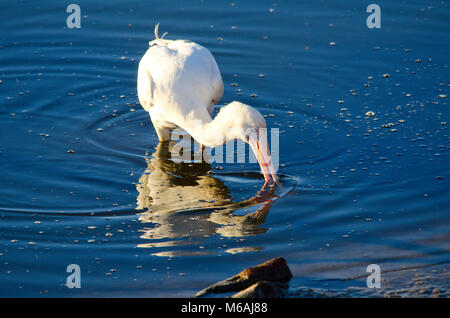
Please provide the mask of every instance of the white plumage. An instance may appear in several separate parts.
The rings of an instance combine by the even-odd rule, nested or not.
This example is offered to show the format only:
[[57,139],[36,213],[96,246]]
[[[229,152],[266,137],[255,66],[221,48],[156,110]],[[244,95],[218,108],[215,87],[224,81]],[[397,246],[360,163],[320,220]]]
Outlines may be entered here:
[[214,105],[219,102],[223,95],[223,81],[217,63],[209,50],[200,45],[190,41],[182,40],[168,40],[158,36],[158,23],[155,28],[155,40],[149,42],[150,47],[142,58],[139,64],[137,86],[139,100],[144,109],[148,111],[160,141],[167,141],[170,137],[170,129],[180,127],[192,136],[200,144],[211,147],[216,147],[235,139],[241,139],[249,143],[260,165],[266,181],[270,182],[269,170],[275,183],[277,181],[267,146],[267,137],[259,133],[259,129],[267,127],[264,118],[260,112],[250,106],[235,101],[223,107],[214,119],[211,117]]

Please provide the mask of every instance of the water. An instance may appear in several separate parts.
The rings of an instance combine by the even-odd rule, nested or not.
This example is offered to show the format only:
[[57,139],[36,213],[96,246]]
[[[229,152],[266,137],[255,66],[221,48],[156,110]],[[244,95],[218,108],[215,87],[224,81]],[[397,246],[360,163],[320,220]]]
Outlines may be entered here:
[[[366,266],[375,262],[385,272],[397,272],[396,289],[409,286],[411,278],[406,272],[419,269],[425,275],[437,272],[440,291],[448,291],[449,233],[450,176],[449,109],[449,6],[448,2],[381,1],[381,29],[366,28],[366,4],[349,1],[319,1],[311,3],[256,1],[213,2],[143,1],[78,1],[82,11],[81,29],[66,28],[66,4],[57,1],[35,2],[4,1],[0,13],[0,130],[1,201],[0,206],[0,296],[191,296],[208,285],[268,259],[283,256],[293,271],[292,290],[316,289],[332,295],[328,288],[351,297],[353,288],[365,288]],[[136,96],[137,64],[153,37],[153,25],[160,21],[160,32],[169,32],[168,39],[190,39],[210,49],[218,62],[226,87],[222,103],[238,100],[258,108],[265,116],[269,127],[280,128],[280,175],[284,189],[261,189],[263,183],[256,164],[175,164],[166,156],[157,156],[157,137]],[[68,264],[78,264],[82,272],[82,289],[65,288]],[[147,195],[155,190],[153,180],[163,180],[164,196]]]

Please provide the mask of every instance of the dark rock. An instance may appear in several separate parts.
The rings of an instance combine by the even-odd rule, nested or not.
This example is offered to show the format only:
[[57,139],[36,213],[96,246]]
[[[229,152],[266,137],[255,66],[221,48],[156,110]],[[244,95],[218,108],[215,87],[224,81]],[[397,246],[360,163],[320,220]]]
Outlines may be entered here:
[[231,296],[231,298],[279,298],[284,297],[289,287],[287,283],[274,282],[264,281],[256,283],[245,289]]
[[[233,277],[227,279],[216,283],[197,293],[195,296],[198,297],[204,296],[211,293],[222,293],[234,291],[239,291],[247,288],[261,281],[273,282],[288,283],[292,277],[292,274],[284,258],[281,257],[272,259],[266,262],[253,267],[248,268]],[[265,287],[258,287],[261,288],[267,288]]]

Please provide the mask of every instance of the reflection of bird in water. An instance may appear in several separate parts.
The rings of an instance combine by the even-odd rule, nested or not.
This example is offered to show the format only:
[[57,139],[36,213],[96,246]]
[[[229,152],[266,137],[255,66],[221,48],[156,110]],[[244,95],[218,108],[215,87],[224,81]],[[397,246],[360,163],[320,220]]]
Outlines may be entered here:
[[[152,223],[152,227],[144,228],[142,238],[153,239],[192,237],[202,237],[217,233],[223,236],[239,236],[254,235],[267,231],[259,226],[264,223],[265,217],[268,213],[273,200],[277,198],[272,192],[276,189],[263,187],[256,196],[241,202],[233,202],[228,189],[223,182],[212,175],[210,164],[205,162],[195,163],[175,162],[171,160],[171,143],[163,142],[158,145],[152,159],[147,159],[147,168],[140,178],[136,187],[138,192],[137,208],[147,210],[139,214],[139,220],[144,223]],[[253,209],[253,212],[243,215],[236,215],[232,213],[237,209]],[[144,247],[149,245],[143,243]]]
[[148,168],[141,177],[139,181],[140,183],[138,201],[138,209],[142,209],[146,207],[151,210],[166,211],[177,211],[185,209],[223,205],[230,201],[230,197],[227,190],[222,181],[212,177],[209,173],[212,167],[207,162],[193,163],[184,162],[176,163],[170,160],[171,154],[169,150],[169,142],[163,142],[158,145],[152,159],[147,159]]
[[223,81],[217,63],[209,50],[191,41],[179,40],[174,41],[163,39],[165,34],[159,39],[158,32],[158,24],[155,28],[155,40],[149,43],[150,47],[140,61],[138,70],[137,87],[139,100],[144,109],[150,113],[151,119],[160,141],[168,141],[170,137],[170,129],[180,127],[188,133],[203,146],[216,147],[237,139],[245,141],[249,144],[257,159],[265,178],[266,183],[271,181],[271,176],[275,184],[277,179],[270,154],[268,150],[265,119],[257,109],[235,101],[223,107],[214,119],[211,117],[214,105],[219,102],[223,94]]

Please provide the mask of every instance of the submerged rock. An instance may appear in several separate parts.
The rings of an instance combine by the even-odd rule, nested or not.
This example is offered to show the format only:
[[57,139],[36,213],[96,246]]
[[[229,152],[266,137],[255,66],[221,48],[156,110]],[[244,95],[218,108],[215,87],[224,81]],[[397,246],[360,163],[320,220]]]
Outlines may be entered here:
[[231,296],[231,298],[280,298],[285,296],[289,287],[287,283],[274,282],[264,281],[256,283],[245,289]]
[[[275,293],[280,294],[274,291],[279,288],[272,284],[267,284],[271,282],[283,283],[287,284],[293,276],[284,258],[278,257],[253,267],[248,268],[230,278],[216,283],[204,289],[196,294],[195,297],[201,297],[213,293],[222,293],[236,291],[243,291],[235,295],[235,297],[248,297],[244,295],[253,295],[252,297],[258,295]],[[265,284],[258,284],[263,282]]]

